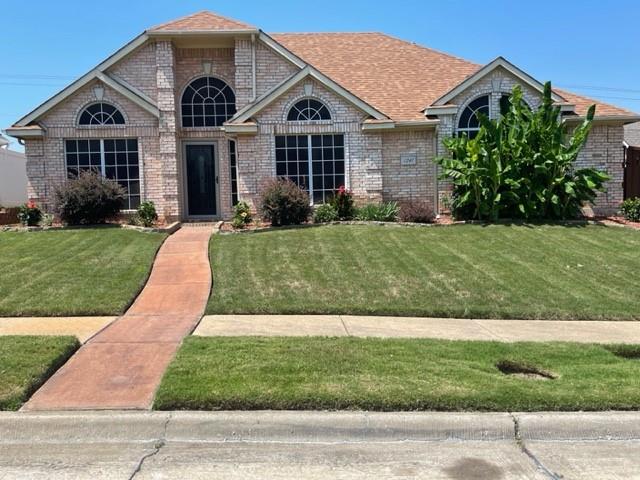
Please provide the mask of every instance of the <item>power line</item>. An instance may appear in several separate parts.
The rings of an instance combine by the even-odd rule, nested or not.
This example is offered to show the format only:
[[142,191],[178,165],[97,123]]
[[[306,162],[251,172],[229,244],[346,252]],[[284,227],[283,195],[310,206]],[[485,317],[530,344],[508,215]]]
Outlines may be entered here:
[[43,80],[66,80],[76,78],[72,76],[52,75],[26,74],[0,74],[0,78],[19,79],[25,79],[34,80],[38,79]]
[[54,83],[56,84],[48,83],[33,83],[25,82],[10,82],[0,81],[0,85],[15,86],[19,86],[42,87],[61,87],[65,85],[64,83]]
[[614,92],[636,93],[640,93],[640,90],[634,89],[629,89],[613,87],[592,86],[584,85],[558,85],[559,87],[564,88],[571,88],[587,90],[596,90]]

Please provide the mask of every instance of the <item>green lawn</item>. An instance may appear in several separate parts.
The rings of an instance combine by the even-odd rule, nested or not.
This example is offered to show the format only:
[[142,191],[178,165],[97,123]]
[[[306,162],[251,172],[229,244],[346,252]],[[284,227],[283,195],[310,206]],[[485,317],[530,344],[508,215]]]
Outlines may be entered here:
[[[345,338],[213,338],[189,337],[165,375],[155,401],[155,408],[163,410],[182,409],[222,410],[243,409],[357,409],[387,411],[398,410],[467,410],[508,411],[640,409],[640,360],[621,358],[603,346],[562,343],[536,343],[460,342],[436,340],[392,340]],[[558,377],[550,381],[502,374],[495,365],[504,359],[533,365]],[[636,348],[632,356],[640,356],[640,349]]]
[[16,410],[75,352],[79,346],[78,340],[74,337],[15,336],[0,337],[0,410]]
[[165,237],[165,234],[153,234],[115,228],[70,229],[35,232],[0,232],[0,316],[116,315],[122,313],[138,293],[146,281],[156,252]]
[[640,297],[638,293],[640,269],[640,232],[628,229],[593,226],[547,226],[469,225],[428,228],[416,228],[340,225],[213,237],[210,245],[214,286],[206,313],[345,314],[486,318],[603,319],[640,320]]

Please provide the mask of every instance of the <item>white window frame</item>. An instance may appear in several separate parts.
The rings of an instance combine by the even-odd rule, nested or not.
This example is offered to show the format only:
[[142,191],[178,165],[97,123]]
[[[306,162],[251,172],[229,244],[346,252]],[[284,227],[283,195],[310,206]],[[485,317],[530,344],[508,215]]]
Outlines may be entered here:
[[[68,180],[67,145],[67,141],[78,141],[85,140],[89,141],[96,140],[100,142],[100,174],[106,179],[106,165],[104,141],[107,140],[136,140],[138,160],[138,175],[139,191],[140,203],[144,202],[144,190],[143,165],[140,146],[140,139],[137,137],[124,138],[110,138],[106,139],[86,138],[67,138],[63,139],[64,147],[65,175],[65,181]],[[128,213],[138,211],[135,209],[125,208],[120,211],[123,212]],[[131,196],[127,190],[127,197]],[[129,203],[129,198],[127,198],[127,203]],[[128,177],[127,182],[131,181]],[[76,151],[75,154],[80,153]]]
[[[462,133],[466,133],[468,138],[471,132],[476,133],[480,131],[480,127],[474,128],[466,127],[460,128],[459,126],[461,117],[468,108],[470,108],[470,104],[477,100],[481,98],[487,98],[488,117],[492,119],[491,94],[489,93],[478,95],[470,100],[464,107],[460,112],[459,116],[456,120],[456,132],[458,135]],[[475,116],[476,114],[482,107],[473,110],[472,116]]]
[[[298,137],[305,136],[307,137],[308,175],[309,179],[308,184],[308,191],[310,199],[310,205],[315,206],[314,197],[313,168],[313,156],[312,136],[322,136],[342,136],[343,142],[342,148],[343,152],[344,174],[343,172],[345,188],[350,189],[350,177],[348,174],[348,158],[346,140],[346,134],[341,132],[336,133],[324,133],[302,134],[291,133],[274,135],[274,163],[276,168],[276,177],[277,175],[277,159],[275,152],[279,149],[275,145],[275,137],[286,137],[293,136]],[[323,188],[321,189],[324,193],[327,190]],[[336,149],[335,145],[331,148]],[[322,175],[324,178],[324,173]]]

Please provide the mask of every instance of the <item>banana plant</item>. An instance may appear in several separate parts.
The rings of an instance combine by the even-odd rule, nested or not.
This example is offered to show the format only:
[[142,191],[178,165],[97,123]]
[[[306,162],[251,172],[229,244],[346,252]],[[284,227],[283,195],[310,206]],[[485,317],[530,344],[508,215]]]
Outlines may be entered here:
[[605,172],[592,168],[575,169],[575,161],[587,141],[595,113],[595,106],[590,107],[583,122],[571,131],[561,120],[560,108],[553,105],[551,84],[546,82],[540,107],[534,112],[524,100],[522,89],[517,85],[512,92],[508,111],[499,119],[491,119],[479,114],[480,131],[473,140],[464,135],[444,140],[449,155],[435,159],[442,169],[442,177],[451,180],[454,189],[451,206],[455,217],[495,221],[502,218],[521,219],[566,219],[578,216],[583,203],[595,201],[598,193],[605,191],[604,185],[610,179]]

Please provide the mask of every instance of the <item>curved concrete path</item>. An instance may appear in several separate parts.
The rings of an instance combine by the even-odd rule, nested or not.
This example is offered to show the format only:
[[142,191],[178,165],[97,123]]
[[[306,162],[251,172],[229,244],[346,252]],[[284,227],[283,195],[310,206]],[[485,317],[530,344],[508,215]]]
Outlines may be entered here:
[[126,409],[148,409],[165,370],[185,336],[191,333],[203,315],[211,287],[211,278],[207,244],[212,231],[210,227],[184,227],[168,238],[159,250],[146,286],[126,313],[91,339],[53,376],[40,388],[24,406],[23,410]]

